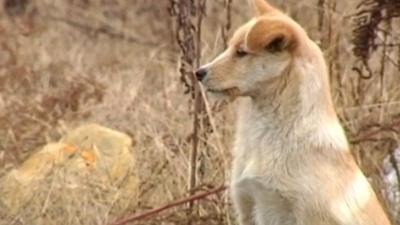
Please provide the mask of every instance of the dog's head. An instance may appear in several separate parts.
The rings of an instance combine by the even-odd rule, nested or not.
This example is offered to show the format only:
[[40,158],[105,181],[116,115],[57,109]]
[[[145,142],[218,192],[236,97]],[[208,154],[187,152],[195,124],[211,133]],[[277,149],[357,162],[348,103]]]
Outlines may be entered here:
[[207,91],[221,94],[239,96],[250,96],[261,88],[265,88],[265,84],[285,74],[290,67],[292,60],[302,43],[301,42],[307,35],[303,29],[294,21],[282,12],[274,8],[263,0],[250,0],[256,13],[255,17],[236,31],[230,41],[228,48],[211,62],[201,67],[195,72],[198,80],[202,82]]

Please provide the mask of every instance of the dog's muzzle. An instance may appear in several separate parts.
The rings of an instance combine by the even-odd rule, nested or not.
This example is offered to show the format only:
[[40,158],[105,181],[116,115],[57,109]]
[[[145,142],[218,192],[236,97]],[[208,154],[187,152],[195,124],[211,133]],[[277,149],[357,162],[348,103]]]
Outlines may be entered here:
[[197,80],[201,82],[206,77],[208,73],[208,69],[206,68],[202,68],[202,67],[198,69],[195,72],[195,73]]

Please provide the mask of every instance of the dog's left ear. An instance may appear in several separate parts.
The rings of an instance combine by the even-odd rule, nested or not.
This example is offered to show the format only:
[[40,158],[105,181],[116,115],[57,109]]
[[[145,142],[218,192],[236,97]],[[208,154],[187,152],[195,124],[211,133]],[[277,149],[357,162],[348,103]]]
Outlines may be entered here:
[[257,21],[247,34],[245,43],[248,49],[254,51],[266,50],[273,53],[277,52],[293,50],[297,45],[298,39],[296,33],[296,31],[286,24],[278,21],[273,21],[265,19]]
[[271,35],[265,42],[265,50],[269,51],[270,52],[278,52],[286,50],[290,50],[294,47],[295,43],[295,42],[291,35],[285,32],[286,31],[282,31],[275,34],[276,35]]
[[253,9],[257,15],[262,15],[275,11],[277,11],[277,9],[276,9],[264,0],[249,0],[249,2]]

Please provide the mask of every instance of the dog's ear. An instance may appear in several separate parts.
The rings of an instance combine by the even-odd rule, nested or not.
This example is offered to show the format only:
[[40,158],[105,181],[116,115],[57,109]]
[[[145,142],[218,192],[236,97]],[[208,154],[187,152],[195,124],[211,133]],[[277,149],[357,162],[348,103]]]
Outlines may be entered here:
[[274,35],[271,35],[265,42],[265,50],[266,50],[273,53],[275,52],[279,52],[287,50],[292,50],[295,45],[295,40],[292,35],[285,30],[281,30],[283,31],[278,32]]
[[274,11],[278,10],[276,9],[264,0],[249,0],[249,4],[250,4],[254,11],[257,15],[261,15],[266,14],[273,11]]
[[245,43],[248,49],[254,51],[258,51],[263,50],[268,51],[273,53],[277,52],[293,50],[298,43],[298,39],[295,31],[288,25],[282,22],[278,21],[274,21],[266,19],[257,21],[254,25],[249,31],[246,36]]

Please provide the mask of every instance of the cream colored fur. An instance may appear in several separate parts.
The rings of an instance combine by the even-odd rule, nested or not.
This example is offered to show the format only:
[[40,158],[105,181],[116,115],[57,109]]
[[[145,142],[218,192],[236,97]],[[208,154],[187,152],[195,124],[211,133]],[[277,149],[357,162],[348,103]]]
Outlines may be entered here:
[[[243,97],[239,114],[235,145],[231,187],[231,196],[241,225],[386,225],[390,224],[371,187],[350,153],[347,141],[332,104],[325,61],[319,47],[309,39],[304,30],[294,21],[262,0],[252,0],[259,15],[237,30],[228,49],[212,62],[204,66],[209,71],[203,83],[207,90],[221,94]],[[281,52],[266,52],[264,47],[257,48],[259,39],[266,45],[279,35],[283,36],[288,44]],[[238,56],[238,49],[246,51],[248,55]]]

